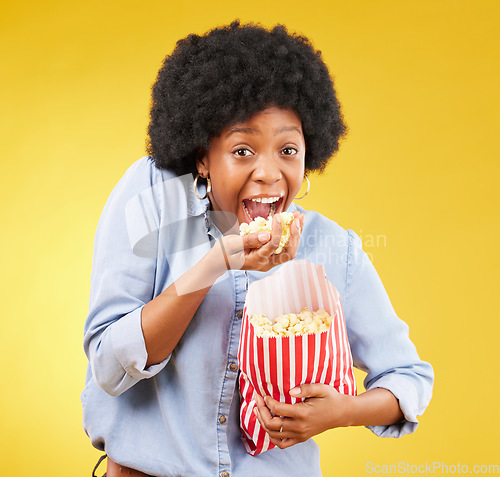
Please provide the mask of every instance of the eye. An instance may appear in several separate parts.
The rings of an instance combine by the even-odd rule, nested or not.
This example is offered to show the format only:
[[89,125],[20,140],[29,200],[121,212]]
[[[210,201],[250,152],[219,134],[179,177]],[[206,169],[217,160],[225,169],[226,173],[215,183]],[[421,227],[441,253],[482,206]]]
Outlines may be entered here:
[[246,148],[239,148],[233,152],[234,154],[240,157],[244,157],[248,156],[252,154],[250,150]]
[[281,153],[284,155],[289,155],[287,156],[293,155],[298,153],[297,149],[291,147],[287,147],[283,149]]

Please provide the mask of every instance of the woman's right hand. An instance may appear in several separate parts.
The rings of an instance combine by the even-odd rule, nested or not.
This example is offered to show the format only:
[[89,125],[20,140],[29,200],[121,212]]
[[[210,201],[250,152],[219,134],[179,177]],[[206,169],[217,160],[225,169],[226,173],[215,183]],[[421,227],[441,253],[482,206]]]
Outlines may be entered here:
[[227,269],[246,270],[267,271],[282,263],[292,260],[296,256],[303,227],[305,215],[296,211],[293,212],[294,218],[290,230],[291,234],[288,242],[280,254],[273,254],[279,245],[282,232],[282,226],[278,214],[273,217],[272,232],[258,232],[249,234],[244,236],[234,235],[228,235],[218,240],[212,251],[216,258],[218,264],[223,266]]
[[165,290],[142,308],[141,324],[148,356],[146,367],[159,363],[168,357],[177,345],[199,306],[215,281],[229,269],[267,271],[278,265],[294,258],[297,252],[305,215],[294,211],[295,218],[291,226],[291,235],[288,243],[280,254],[273,254],[279,245],[282,230],[281,221],[275,216],[271,233],[254,233],[242,237],[238,235],[229,235],[222,237],[198,263],[188,270]]

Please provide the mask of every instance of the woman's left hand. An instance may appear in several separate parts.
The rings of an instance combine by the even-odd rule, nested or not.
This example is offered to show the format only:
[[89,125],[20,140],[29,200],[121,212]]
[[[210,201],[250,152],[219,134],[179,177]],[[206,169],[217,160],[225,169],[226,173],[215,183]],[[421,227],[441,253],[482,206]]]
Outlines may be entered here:
[[[289,395],[299,398],[307,398],[303,401],[292,404],[288,404],[277,401],[270,396],[263,398],[257,394],[253,395],[256,402],[256,415],[261,425],[269,435],[272,443],[283,449],[304,441],[331,428],[351,426],[355,397],[338,393],[333,387],[323,384],[303,384],[291,390]],[[294,394],[294,389],[299,392]]]

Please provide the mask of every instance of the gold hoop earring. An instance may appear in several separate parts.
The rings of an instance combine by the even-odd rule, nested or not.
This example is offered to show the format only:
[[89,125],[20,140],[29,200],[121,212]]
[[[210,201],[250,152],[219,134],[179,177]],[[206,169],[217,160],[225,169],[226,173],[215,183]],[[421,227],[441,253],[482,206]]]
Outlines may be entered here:
[[305,193],[305,194],[300,197],[295,197],[294,201],[295,200],[299,200],[304,198],[309,193],[310,189],[310,182],[307,176],[308,175],[304,175],[304,178],[307,182],[307,189]]
[[193,187],[194,193],[199,200],[203,200],[207,198],[211,190],[211,182],[209,177],[206,178],[207,182],[206,191],[205,195],[202,197],[199,196],[197,188],[197,183],[198,179],[200,176],[199,172],[195,178],[193,183]]

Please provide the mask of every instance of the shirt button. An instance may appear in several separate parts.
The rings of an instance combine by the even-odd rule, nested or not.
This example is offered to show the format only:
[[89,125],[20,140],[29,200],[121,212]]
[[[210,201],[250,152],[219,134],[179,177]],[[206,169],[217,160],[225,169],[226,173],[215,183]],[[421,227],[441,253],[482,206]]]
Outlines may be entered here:
[[237,317],[241,319],[243,315],[243,311],[240,310],[237,314]]
[[221,477],[229,477],[230,474],[228,474],[230,473],[225,471],[221,473]]
[[[226,422],[226,417],[224,416],[220,416],[219,421],[222,425],[223,424]],[[228,473],[227,475],[229,475]]]
[[233,363],[231,363],[229,367],[230,370],[234,372],[238,370],[238,368],[237,364]]

